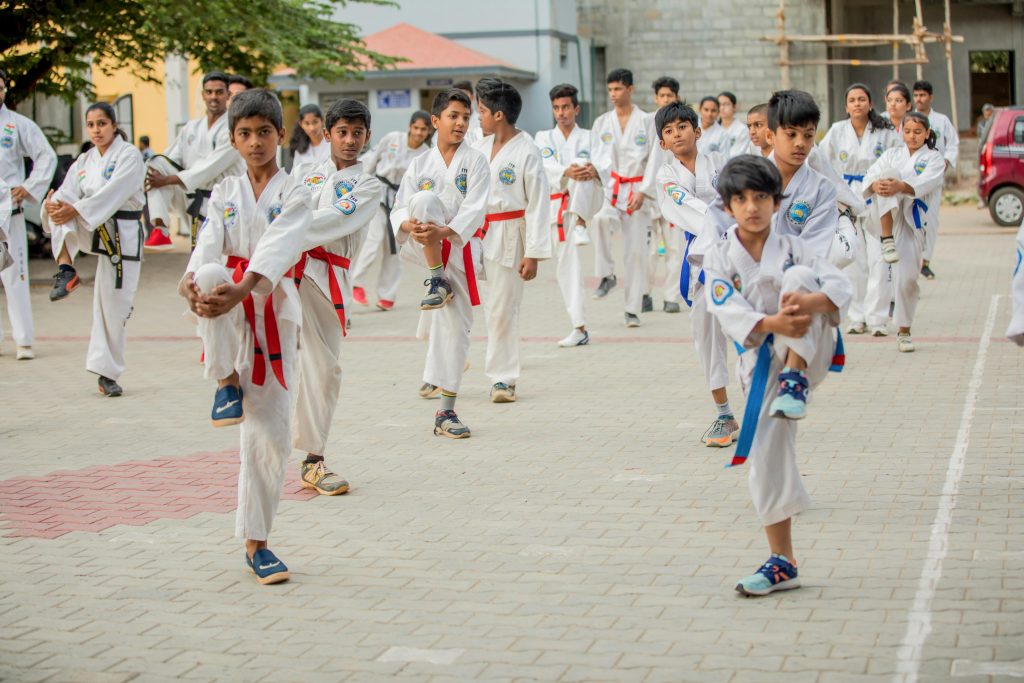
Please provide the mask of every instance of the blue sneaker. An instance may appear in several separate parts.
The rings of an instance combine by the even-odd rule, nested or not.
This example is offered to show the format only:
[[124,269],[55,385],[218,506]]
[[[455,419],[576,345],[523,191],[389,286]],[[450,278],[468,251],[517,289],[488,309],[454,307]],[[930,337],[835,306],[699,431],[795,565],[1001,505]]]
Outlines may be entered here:
[[214,427],[224,427],[238,424],[244,421],[242,394],[241,388],[231,385],[227,385],[217,390],[211,415],[211,422]]
[[737,583],[735,590],[746,596],[762,596],[767,595],[775,591],[795,589],[800,587],[797,569],[784,555],[772,554],[769,559],[752,575],[744,578]]
[[785,369],[778,377],[780,387],[777,395],[769,407],[769,416],[779,417],[796,420],[803,419],[806,415],[806,405],[808,385],[808,381],[804,371]]
[[290,576],[288,569],[269,549],[263,548],[255,552],[252,559],[245,553],[246,564],[259,583],[265,585],[280,583],[289,580]]

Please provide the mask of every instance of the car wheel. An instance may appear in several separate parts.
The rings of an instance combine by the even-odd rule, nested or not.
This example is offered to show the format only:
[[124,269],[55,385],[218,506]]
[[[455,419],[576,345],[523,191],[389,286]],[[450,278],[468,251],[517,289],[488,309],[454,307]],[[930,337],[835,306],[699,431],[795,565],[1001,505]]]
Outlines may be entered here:
[[990,196],[988,205],[992,219],[1000,226],[1015,227],[1020,226],[1024,215],[1024,190],[1014,186],[1000,188]]

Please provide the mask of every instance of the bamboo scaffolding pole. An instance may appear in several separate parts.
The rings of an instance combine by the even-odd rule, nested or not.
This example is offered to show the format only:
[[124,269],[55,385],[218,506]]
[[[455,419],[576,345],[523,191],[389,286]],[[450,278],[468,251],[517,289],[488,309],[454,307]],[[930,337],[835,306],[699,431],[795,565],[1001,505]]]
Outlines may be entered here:
[[[944,26],[944,35],[945,37],[944,48],[947,66],[947,71],[950,93],[951,106],[950,111],[952,123],[955,131],[959,132],[956,92],[955,86],[954,69],[952,53],[952,47],[953,39],[951,25],[951,17],[950,0],[944,0],[945,21]],[[958,163],[955,170],[956,181],[960,181],[960,164]]]
[[[942,33],[923,32],[920,36],[900,34],[859,34],[787,35],[783,37],[772,37],[766,36],[762,39],[779,44],[783,42],[806,42],[810,43],[819,42],[835,43],[839,45],[862,46],[866,44],[874,46],[885,45],[894,42],[912,44],[920,41],[927,43],[941,43],[947,40],[946,35]],[[964,38],[960,36],[952,36],[951,39],[955,42],[964,42]]]
[[911,64],[920,65],[928,62],[926,60],[922,62],[916,59],[882,60],[842,59],[809,59],[805,60],[789,60],[779,63],[784,66],[836,65],[849,66],[881,66]]
[[[892,80],[899,80],[899,66],[898,61],[900,58],[900,49],[901,41],[897,40],[893,40],[892,45],[892,55],[893,65]],[[893,35],[899,34],[899,0],[893,0]]]

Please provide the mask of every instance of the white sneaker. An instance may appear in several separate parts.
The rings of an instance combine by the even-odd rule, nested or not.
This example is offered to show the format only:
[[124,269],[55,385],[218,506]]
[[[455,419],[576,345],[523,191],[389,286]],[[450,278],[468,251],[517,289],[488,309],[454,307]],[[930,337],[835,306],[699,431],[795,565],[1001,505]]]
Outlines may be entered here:
[[871,336],[876,337],[883,337],[888,335],[888,331],[885,325],[880,325],[878,326],[870,326],[870,332]]
[[16,352],[16,360],[31,360],[35,358],[33,350],[30,346],[18,346]]
[[867,330],[867,326],[865,322],[851,322],[847,327],[847,333],[853,335],[864,334]]
[[581,246],[591,245],[591,239],[584,225],[576,225],[573,230],[573,237],[575,245]]
[[902,353],[915,352],[915,347],[910,334],[904,334],[898,334],[897,341],[898,351]]
[[567,348],[586,345],[589,343],[589,333],[586,331],[581,331],[578,329],[574,329],[570,335],[558,342],[558,347]]
[[899,262],[900,258],[896,248],[894,238],[881,238],[881,247],[882,257],[885,262],[889,264],[894,264]]

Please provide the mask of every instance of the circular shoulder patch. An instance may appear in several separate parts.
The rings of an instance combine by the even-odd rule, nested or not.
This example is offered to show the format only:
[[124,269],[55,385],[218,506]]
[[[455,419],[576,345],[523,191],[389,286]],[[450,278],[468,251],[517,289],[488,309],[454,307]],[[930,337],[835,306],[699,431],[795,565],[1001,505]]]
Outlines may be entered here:
[[540,152],[542,157],[546,159],[554,156],[555,150],[550,147],[546,146],[541,148]]
[[349,179],[343,179],[336,182],[334,186],[334,190],[336,198],[341,198],[350,193],[351,193],[354,187],[354,183]]
[[225,229],[231,229],[236,225],[238,218],[238,211],[236,205],[231,202],[226,202],[223,211],[223,221]]
[[512,185],[515,181],[517,177],[513,166],[510,164],[502,168],[498,175],[500,182],[506,185]]
[[356,210],[357,206],[356,202],[353,198],[349,198],[341,198],[336,201],[334,205],[343,215],[351,215]]
[[420,177],[417,181],[416,185],[418,190],[422,191],[425,190],[433,190],[435,186],[433,179],[426,177]]
[[682,205],[683,202],[686,196],[685,190],[679,185],[672,182],[663,184],[663,188],[665,192],[676,205]]
[[108,164],[104,170],[102,175],[105,180],[111,179],[116,168],[116,160],[111,160]]
[[648,139],[645,133],[641,132],[635,136],[634,141],[637,146],[643,146],[647,145]]
[[722,305],[728,300],[735,291],[733,286],[725,280],[717,278],[711,282],[711,292],[713,304]]
[[794,201],[790,206],[787,212],[787,216],[790,221],[791,222],[797,225],[803,225],[808,218],[811,211],[811,207],[807,202],[801,201]]
[[281,213],[282,209],[282,205],[278,204],[272,206],[267,213],[267,217],[268,223],[272,223]]
[[316,190],[324,184],[327,178],[325,174],[321,173],[314,173],[306,176],[303,180],[304,185],[311,191]]
[[838,157],[840,161],[844,162],[848,160],[849,156],[848,152],[845,150],[841,150],[839,153]]
[[456,176],[455,181],[455,185],[462,195],[465,196],[467,191],[468,182],[467,173],[463,172]]
[[916,162],[914,166],[914,170],[917,175],[919,175],[924,171],[927,166],[927,160],[921,160]]
[[613,135],[609,132],[604,132],[600,137],[601,142],[607,144],[613,142]]

